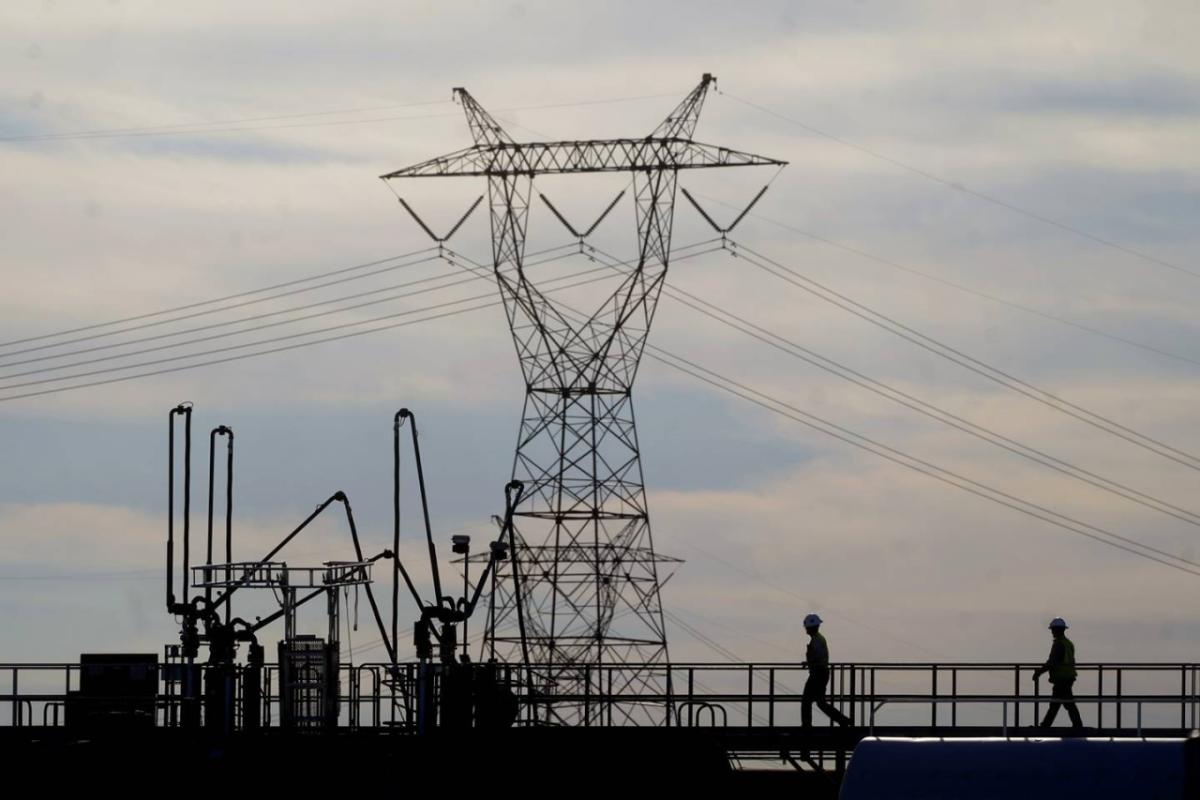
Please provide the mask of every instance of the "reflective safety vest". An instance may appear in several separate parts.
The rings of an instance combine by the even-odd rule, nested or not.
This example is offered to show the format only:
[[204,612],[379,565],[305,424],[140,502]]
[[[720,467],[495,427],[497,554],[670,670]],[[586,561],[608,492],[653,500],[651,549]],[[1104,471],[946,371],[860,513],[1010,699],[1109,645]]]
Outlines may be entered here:
[[1077,676],[1075,665],[1075,649],[1073,643],[1064,635],[1056,644],[1061,643],[1062,647],[1061,654],[1061,659],[1051,664],[1049,668],[1049,676],[1052,683],[1062,683],[1075,680]]

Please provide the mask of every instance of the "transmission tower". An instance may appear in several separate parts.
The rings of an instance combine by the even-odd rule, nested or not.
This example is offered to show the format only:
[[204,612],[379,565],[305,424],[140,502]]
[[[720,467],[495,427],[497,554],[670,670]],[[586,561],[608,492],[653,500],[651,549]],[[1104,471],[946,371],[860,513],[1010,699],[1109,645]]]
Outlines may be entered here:
[[[663,688],[667,643],[660,593],[660,564],[678,561],[656,554],[653,546],[631,396],[632,386],[668,268],[678,171],[685,169],[785,164],[777,160],[693,141],[692,136],[713,77],[708,74],[648,137],[624,139],[517,143],[464,88],[455,89],[476,145],[387,174],[385,179],[478,175],[487,179],[491,220],[493,267],[527,387],[512,476],[525,483],[526,493],[516,512],[519,546],[508,568],[516,572],[518,591],[507,579],[496,582],[484,647],[504,660],[518,660],[522,626],[529,660],[538,665],[538,681],[548,691],[585,694],[602,679],[598,665],[622,665],[618,687],[652,693]],[[579,315],[548,298],[525,273],[523,262],[532,183],[539,174],[631,172],[634,186],[638,255],[629,272],[590,316]]]

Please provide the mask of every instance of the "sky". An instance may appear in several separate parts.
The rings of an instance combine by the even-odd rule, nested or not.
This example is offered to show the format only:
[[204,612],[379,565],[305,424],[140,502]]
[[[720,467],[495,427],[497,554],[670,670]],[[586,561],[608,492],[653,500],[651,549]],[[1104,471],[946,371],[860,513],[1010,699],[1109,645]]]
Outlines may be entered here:
[[[786,169],[700,170],[680,180],[717,220],[730,221],[767,181],[771,188],[731,236],[738,243],[955,350],[1174,449],[1174,461],[986,379],[722,250],[675,261],[669,284],[881,383],[1177,509],[1172,517],[1020,457],[890,401],[664,297],[650,343],[796,408],[999,491],[1180,558],[1200,562],[1193,511],[1200,513],[1199,451],[1200,297],[1200,60],[1196,3],[1069,2],[305,3],[8,3],[0,7],[0,341],[0,661],[69,660],[89,651],[157,651],[177,633],[163,607],[167,411],[183,400],[196,404],[195,531],[204,531],[205,432],[222,423],[236,430],[235,555],[256,558],[337,489],[349,494],[369,552],[390,540],[391,415],[403,405],[419,417],[436,535],[490,536],[509,474],[524,390],[504,316],[497,306],[314,346],[102,385],[17,397],[221,357],[132,366],[496,293],[444,261],[410,257],[402,269],[357,268],[348,282],[106,338],[107,328],[19,341],[258,289],[423,250],[432,245],[377,176],[472,143],[451,87],[464,86],[520,140],[643,136],[709,71],[717,76],[695,138],[788,161]],[[1045,656],[1049,617],[1067,617],[1081,661],[1195,661],[1200,649],[1196,575],[1128,553],[937,481],[647,358],[633,391],[656,549],[684,560],[663,590],[673,660],[721,660],[706,638],[750,661],[803,659],[803,614],[820,612],[835,661],[1035,661]],[[410,182],[396,188],[437,232],[447,230],[485,188],[477,179]],[[628,179],[601,175],[539,180],[537,186],[580,228],[598,215]],[[141,351],[284,319],[237,320],[374,290],[324,316],[134,356]],[[345,529],[333,518],[296,540],[289,564],[348,557]],[[626,196],[589,242],[623,260],[635,255],[634,213]],[[486,213],[475,212],[448,247],[482,263],[490,258]],[[675,248],[712,240],[715,233],[682,199],[676,206]],[[532,208],[530,252],[573,241],[543,207]],[[403,553],[421,573],[418,522],[407,494]],[[355,642],[360,658],[383,657],[364,608]],[[74,351],[224,322],[226,327],[71,355]],[[543,267],[566,274],[595,265],[578,255]],[[572,290],[564,299],[595,302],[600,286]],[[427,293],[344,309],[424,287]]]

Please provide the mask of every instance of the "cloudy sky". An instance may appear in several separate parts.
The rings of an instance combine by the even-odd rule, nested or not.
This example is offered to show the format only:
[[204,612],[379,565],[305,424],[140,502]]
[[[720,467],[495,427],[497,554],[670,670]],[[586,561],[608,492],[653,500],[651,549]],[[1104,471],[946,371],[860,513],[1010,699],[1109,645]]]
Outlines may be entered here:
[[[644,136],[707,71],[719,76],[696,138],[790,161],[732,238],[803,276],[987,365],[1125,427],[1110,434],[939,356],[748,262],[718,251],[676,262],[670,284],[860,374],[1093,474],[1089,485],[929,418],[664,297],[651,342],[769,397],[1013,497],[1155,549],[1177,567],[1200,561],[1200,428],[1195,424],[1200,375],[1200,149],[1199,7],[1194,3],[366,3],[207,3],[203,11],[154,3],[7,2],[0,10],[0,270],[0,661],[74,658],[88,650],[156,650],[175,635],[162,604],[167,410],[184,399],[195,402],[199,474],[207,429],[225,423],[237,431],[236,555],[254,558],[336,489],[349,493],[370,551],[390,537],[390,415],[402,405],[418,412],[437,532],[488,535],[510,468],[523,388],[502,311],[495,307],[263,356],[81,388],[70,387],[269,349],[261,340],[312,341],[317,331],[489,293],[445,261],[412,259],[339,274],[353,280],[136,331],[94,336],[183,313],[26,342],[17,341],[219,298],[421,250],[428,242],[377,175],[471,143],[450,88],[464,85],[520,139]],[[1036,660],[1045,654],[1047,618],[1067,616],[1082,660],[1195,660],[1200,649],[1197,576],[1070,532],[857,448],[652,360],[645,362],[635,395],[656,547],[686,561],[663,592],[672,616],[746,659],[800,660],[804,612],[823,614],[835,660]],[[774,173],[750,168],[681,179],[720,221],[731,219]],[[484,188],[476,180],[414,182],[399,189],[436,230],[446,230]],[[540,186],[579,227],[626,185],[618,175],[542,181]],[[622,259],[634,254],[633,212],[627,197],[595,234],[595,245]],[[345,532],[332,520],[290,550],[292,563],[347,557]],[[478,261],[489,257],[486,215],[471,217],[450,246]],[[531,213],[530,251],[572,241],[541,206]],[[711,239],[713,231],[682,201],[677,208],[676,248]],[[718,659],[708,644],[672,621],[674,659]],[[362,617],[360,658],[383,654]],[[577,256],[544,266],[566,274],[595,266]],[[245,321],[255,316],[369,292],[361,298]],[[253,332],[249,327],[332,311]],[[417,518],[405,520],[411,558]]]

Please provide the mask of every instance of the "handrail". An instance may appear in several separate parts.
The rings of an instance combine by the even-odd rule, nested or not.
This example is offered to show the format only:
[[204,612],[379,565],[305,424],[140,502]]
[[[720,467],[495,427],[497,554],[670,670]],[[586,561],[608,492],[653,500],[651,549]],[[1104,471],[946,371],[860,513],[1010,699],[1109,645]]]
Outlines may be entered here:
[[[671,725],[695,726],[698,711],[706,709],[705,720],[720,728],[793,729],[804,698],[801,686],[808,669],[796,663],[701,663],[580,665],[577,677],[559,667],[557,686],[529,686],[519,679],[526,670],[539,671],[539,665],[500,664],[496,673],[524,708],[521,716],[538,724],[579,718],[582,724],[598,726],[661,725],[668,713]],[[1056,700],[1028,678],[1040,663],[988,662],[928,663],[901,662],[863,662],[832,664],[833,681],[825,698],[870,731],[879,726],[878,713],[888,706],[917,707],[927,703],[932,712],[921,722],[905,721],[906,728],[979,730],[991,712],[985,707],[998,704],[1000,730],[1030,728],[1027,708],[1037,717],[1039,706]],[[1072,699],[1099,731],[1142,731],[1148,727],[1183,732],[1200,727],[1200,663],[1194,662],[1077,663],[1081,690]],[[411,732],[416,673],[415,664],[368,663],[340,665],[341,726]],[[0,663],[0,712],[0,727],[70,725],[71,698],[79,697],[81,665],[77,663]],[[161,725],[178,726],[184,699],[177,690],[179,664],[158,663],[158,690],[154,700]],[[263,727],[272,727],[272,708],[278,708],[283,690],[273,677],[279,665],[267,664],[262,669]],[[640,706],[659,709],[637,720],[628,712]],[[623,679],[634,671],[651,678],[639,683]],[[442,667],[434,664],[428,672],[439,683]],[[235,665],[234,678],[239,680],[246,668]],[[58,673],[58,691],[48,690]],[[208,665],[196,665],[202,676]]]

